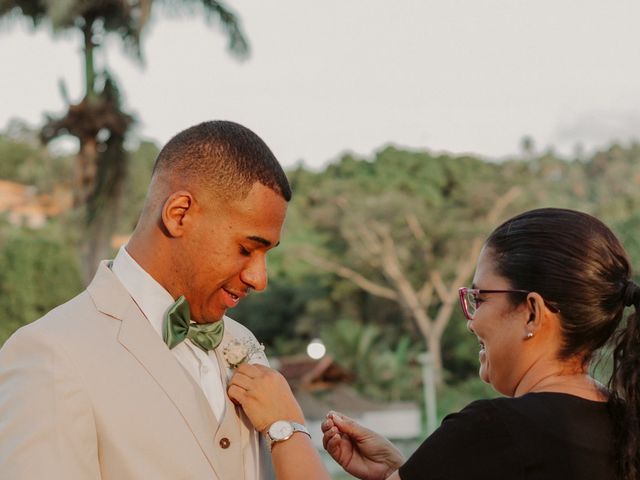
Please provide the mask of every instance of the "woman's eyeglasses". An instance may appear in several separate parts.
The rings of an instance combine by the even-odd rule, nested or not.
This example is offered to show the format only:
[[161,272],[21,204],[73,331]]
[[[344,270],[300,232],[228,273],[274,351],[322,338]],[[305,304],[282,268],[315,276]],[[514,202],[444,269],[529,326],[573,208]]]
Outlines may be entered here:
[[[462,287],[458,289],[460,302],[464,315],[468,320],[472,320],[478,308],[478,304],[479,296],[483,294],[500,293],[513,293],[528,294],[532,291],[515,289],[507,290],[485,290]],[[558,313],[559,309],[545,301],[544,302],[548,309],[554,313]]]

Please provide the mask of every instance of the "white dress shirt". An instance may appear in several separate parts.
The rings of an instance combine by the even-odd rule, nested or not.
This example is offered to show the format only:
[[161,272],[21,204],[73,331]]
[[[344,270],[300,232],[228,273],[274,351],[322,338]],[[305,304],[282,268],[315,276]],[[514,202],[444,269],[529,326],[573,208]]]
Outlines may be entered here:
[[[112,263],[112,270],[158,334],[162,339],[162,329],[165,313],[174,302],[173,297],[131,257],[123,245]],[[187,339],[170,350],[173,354],[201,388],[205,395],[217,420],[220,421],[224,414],[225,404],[225,392],[222,384],[218,362],[214,352],[205,353]]]

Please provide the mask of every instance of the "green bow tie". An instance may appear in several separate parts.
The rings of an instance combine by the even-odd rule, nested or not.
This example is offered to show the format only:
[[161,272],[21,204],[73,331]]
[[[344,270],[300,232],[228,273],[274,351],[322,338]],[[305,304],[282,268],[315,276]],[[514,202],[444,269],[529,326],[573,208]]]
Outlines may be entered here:
[[163,338],[165,342],[171,349],[183,341],[188,338],[197,346],[202,349],[205,353],[216,348],[221,342],[224,332],[224,321],[222,320],[203,324],[191,323],[190,310],[189,305],[184,296],[180,296],[165,314],[163,325]]

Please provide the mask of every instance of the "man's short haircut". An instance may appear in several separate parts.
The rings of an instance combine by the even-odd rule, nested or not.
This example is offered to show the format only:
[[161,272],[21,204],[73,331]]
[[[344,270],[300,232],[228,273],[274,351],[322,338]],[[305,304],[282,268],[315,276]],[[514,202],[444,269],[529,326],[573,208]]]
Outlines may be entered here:
[[179,133],[170,140],[159,153],[152,173],[176,178],[183,178],[230,198],[244,198],[255,183],[258,182],[278,193],[288,202],[291,198],[291,189],[284,171],[272,152],[262,139],[246,127],[230,121],[211,121],[198,124]]

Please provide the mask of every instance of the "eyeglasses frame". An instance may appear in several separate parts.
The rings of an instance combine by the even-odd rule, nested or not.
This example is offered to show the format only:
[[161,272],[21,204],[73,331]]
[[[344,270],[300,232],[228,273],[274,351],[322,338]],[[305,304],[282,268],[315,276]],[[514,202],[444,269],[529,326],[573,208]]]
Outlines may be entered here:
[[[477,295],[495,293],[517,293],[526,294],[533,293],[533,291],[517,289],[497,290],[491,290],[477,289],[466,287],[461,287],[458,289],[460,304],[464,315],[467,320],[473,320],[473,316],[469,314],[467,303],[465,299],[467,294],[471,292]],[[560,310],[543,299],[544,303],[551,312],[555,313],[559,313]]]

